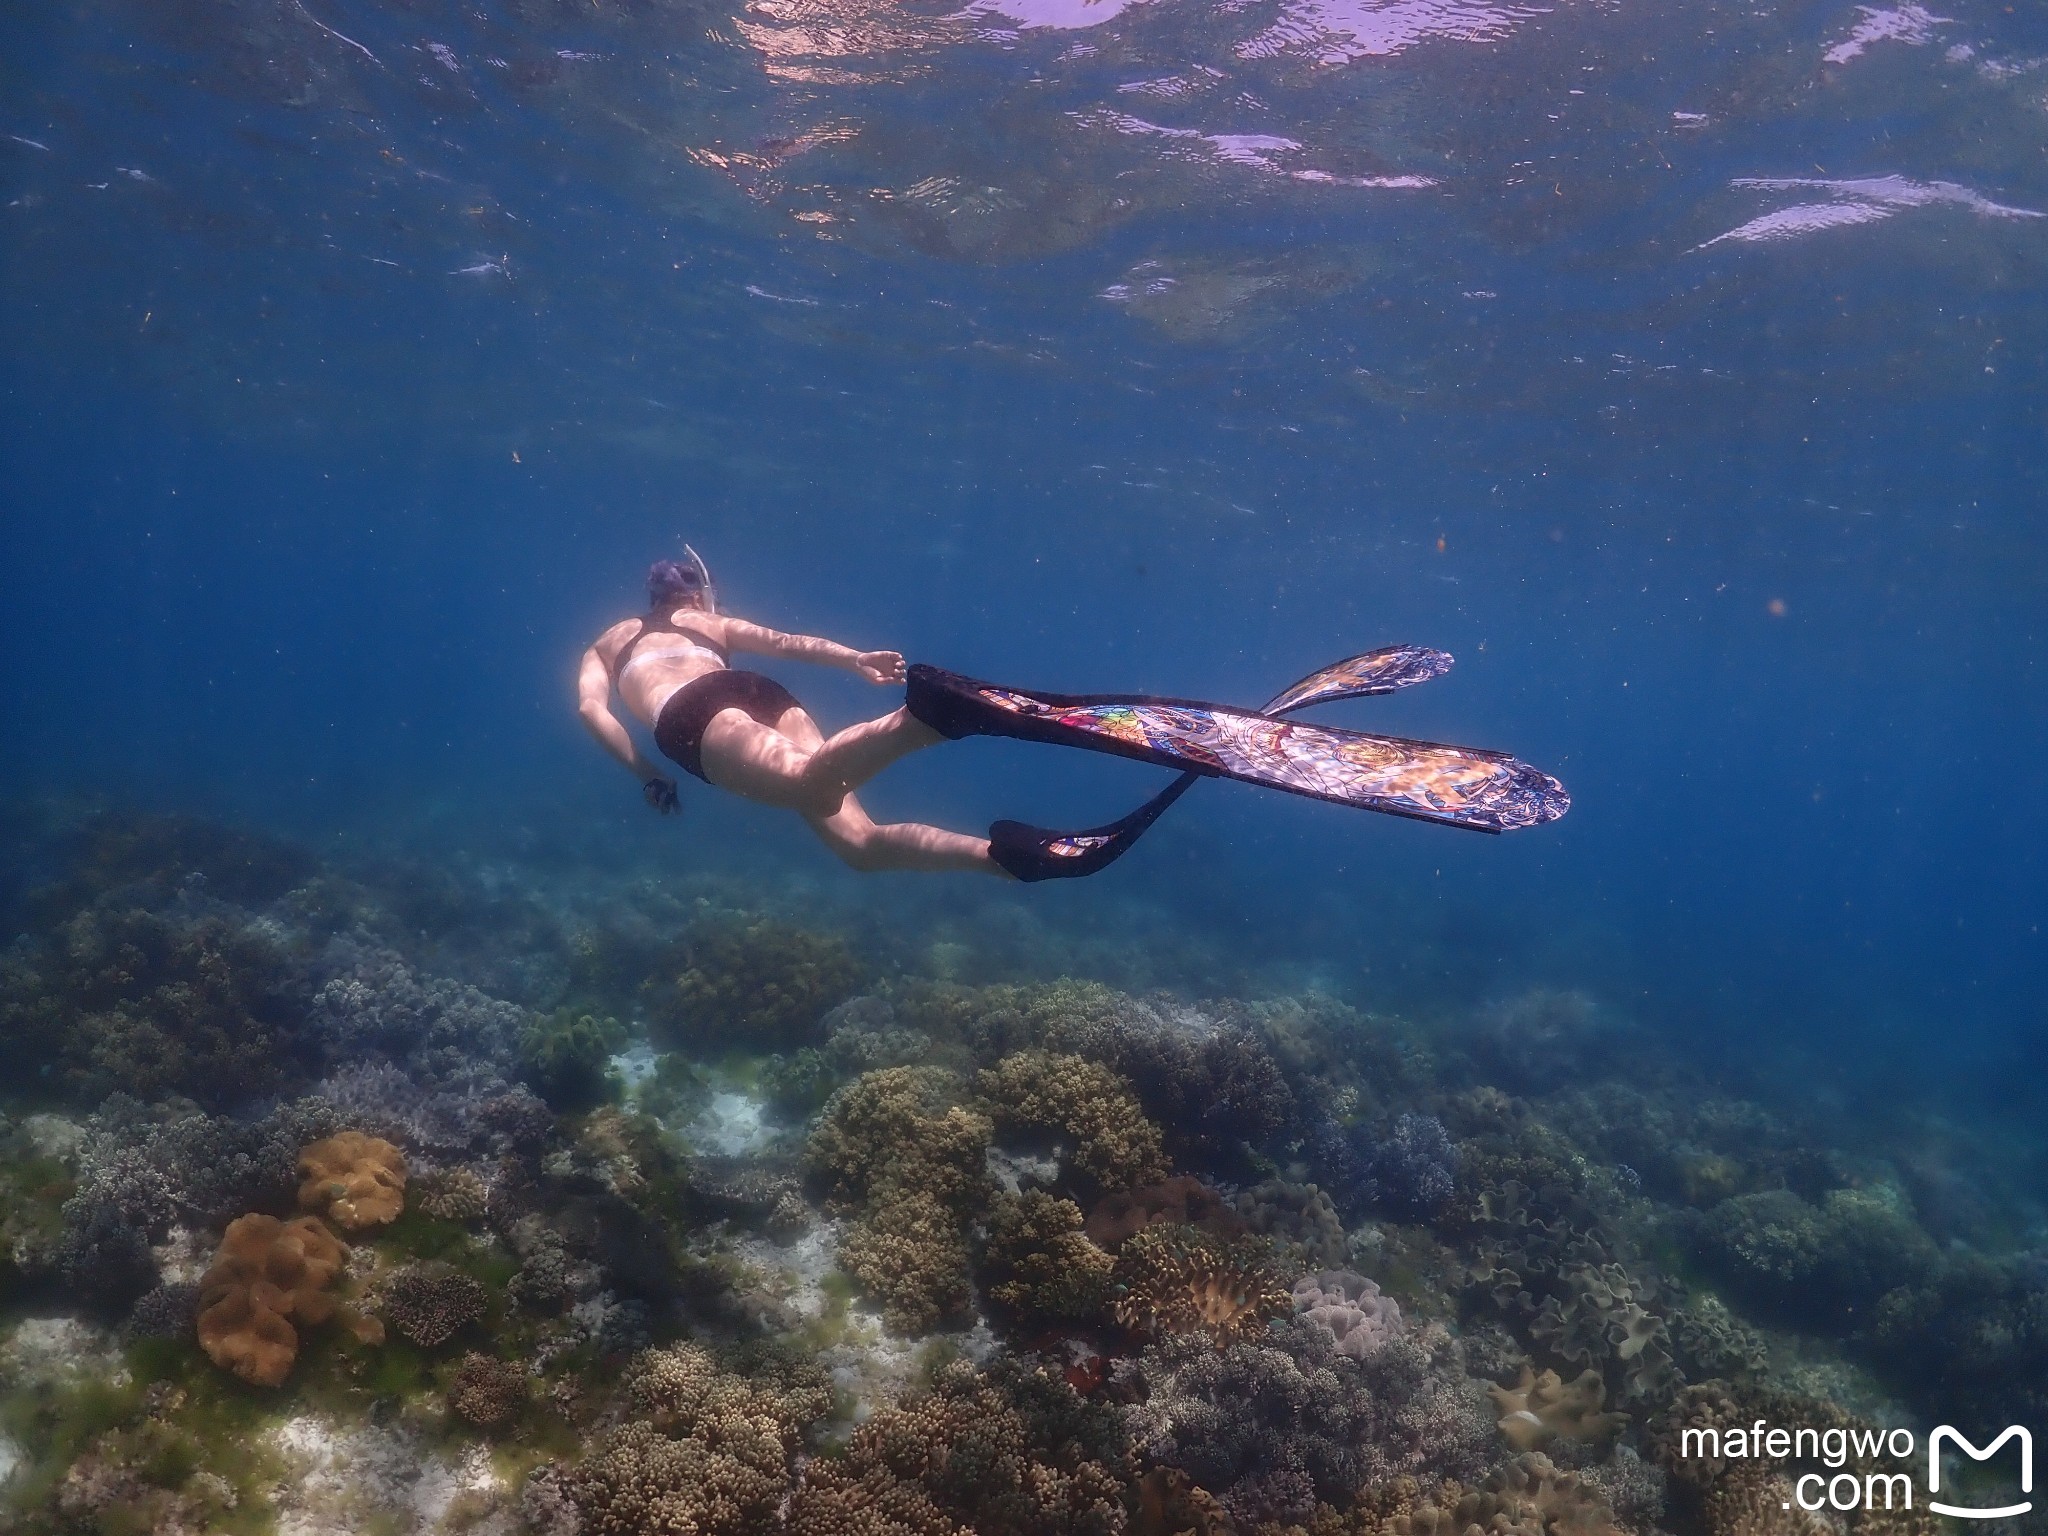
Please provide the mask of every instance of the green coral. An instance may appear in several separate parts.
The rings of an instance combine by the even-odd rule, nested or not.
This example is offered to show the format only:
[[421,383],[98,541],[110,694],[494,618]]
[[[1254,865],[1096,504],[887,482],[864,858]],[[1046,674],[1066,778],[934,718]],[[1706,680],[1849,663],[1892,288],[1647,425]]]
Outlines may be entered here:
[[1066,1170],[1079,1179],[1090,1196],[1159,1181],[1168,1173],[1160,1129],[1147,1118],[1125,1081],[1105,1067],[1074,1055],[1028,1050],[1007,1057],[977,1077],[976,1089],[999,1131],[1056,1138],[1067,1143]]
[[617,1020],[563,1008],[551,1014],[536,1016],[522,1032],[518,1047],[519,1077],[558,1113],[577,1113],[619,1099],[623,1085],[610,1060],[626,1043],[627,1033]]
[[95,1102],[118,1090],[148,1101],[182,1093],[214,1111],[282,1091],[300,1074],[296,1033],[303,1007],[290,952],[279,936],[259,924],[237,925],[216,917],[181,922],[143,909],[89,909],[75,914],[38,946],[18,948],[0,962],[0,1046],[24,1080],[48,1070],[81,1101]]
[[1905,1209],[1902,1197],[1886,1189],[1836,1189],[1816,1205],[1787,1190],[1765,1191],[1726,1199],[1704,1215],[1696,1229],[1695,1243],[1702,1259],[1758,1303],[1789,1314],[1842,1318],[1860,1311],[1894,1288],[1921,1284],[1940,1267],[1939,1250]]
[[990,1213],[982,1272],[988,1296],[1028,1330],[1050,1325],[1099,1322],[1107,1318],[1112,1297],[1113,1257],[1083,1234],[1083,1212],[1071,1201],[1056,1198],[1039,1190],[1018,1196],[1000,1195]]
[[805,1043],[825,1013],[858,990],[865,970],[845,939],[822,935],[770,918],[740,920],[720,918],[698,923],[674,948],[655,977],[643,989],[650,1017],[668,1038],[693,1049],[741,1047],[757,1050],[785,1050]]

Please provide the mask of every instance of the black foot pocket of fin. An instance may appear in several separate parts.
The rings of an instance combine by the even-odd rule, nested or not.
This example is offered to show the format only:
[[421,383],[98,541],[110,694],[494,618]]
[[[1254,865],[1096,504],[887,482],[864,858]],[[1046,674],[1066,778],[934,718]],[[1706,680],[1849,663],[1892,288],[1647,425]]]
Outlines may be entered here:
[[1125,853],[1165,810],[1199,778],[1190,773],[1179,778],[1137,810],[1115,822],[1085,831],[1063,832],[1009,820],[996,821],[989,830],[991,859],[1021,882],[1088,876],[1100,871]]

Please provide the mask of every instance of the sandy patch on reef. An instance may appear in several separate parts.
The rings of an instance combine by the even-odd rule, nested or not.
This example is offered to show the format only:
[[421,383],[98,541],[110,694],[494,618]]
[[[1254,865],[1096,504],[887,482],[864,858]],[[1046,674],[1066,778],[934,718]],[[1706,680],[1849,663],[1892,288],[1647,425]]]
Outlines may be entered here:
[[291,1471],[274,1492],[280,1536],[352,1536],[375,1521],[417,1534],[439,1531],[459,1499],[472,1511],[480,1506],[492,1511],[479,1520],[465,1513],[460,1527],[479,1536],[497,1536],[512,1529],[511,1511],[502,1508],[507,1491],[483,1447],[471,1447],[452,1461],[426,1451],[417,1438],[401,1431],[370,1426],[345,1427],[311,1414],[287,1419],[268,1434],[271,1445]]
[[[913,1339],[890,1333],[877,1313],[856,1302],[846,1309],[837,1340],[818,1351],[816,1359],[851,1402],[851,1423],[860,1424],[879,1408],[894,1403],[922,1380],[922,1364],[927,1348],[953,1348],[966,1358],[982,1363],[996,1351],[997,1340],[985,1321],[978,1318],[971,1329]],[[841,1223],[823,1219],[788,1244],[755,1234],[734,1239],[729,1252],[764,1278],[764,1288],[804,1322],[818,1322],[826,1316],[830,1302],[824,1282],[835,1271]]]
[[23,1318],[0,1342],[0,1386],[20,1387],[86,1373],[110,1381],[127,1380],[127,1373],[112,1333],[71,1316]]

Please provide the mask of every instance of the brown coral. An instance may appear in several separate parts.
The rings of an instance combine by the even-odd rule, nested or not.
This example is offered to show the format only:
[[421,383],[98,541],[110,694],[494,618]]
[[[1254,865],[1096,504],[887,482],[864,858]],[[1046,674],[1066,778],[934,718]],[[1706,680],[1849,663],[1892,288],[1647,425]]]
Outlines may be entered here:
[[777,1527],[776,1513],[788,1490],[788,1457],[806,1428],[832,1407],[830,1383],[814,1369],[792,1366],[767,1381],[748,1380],[722,1368],[702,1349],[684,1345],[643,1355],[628,1380],[629,1397],[649,1418],[627,1425],[563,1481],[582,1515],[587,1536],[751,1536]]
[[[292,1319],[314,1326],[337,1314],[338,1306],[328,1289],[346,1258],[346,1248],[318,1220],[305,1216],[285,1223],[269,1215],[251,1214],[230,1223],[215,1260],[201,1280],[198,1337],[207,1354],[217,1364],[253,1385],[281,1385],[297,1355],[298,1337]],[[345,1313],[345,1321],[368,1343],[382,1339],[381,1325]]]
[[692,927],[663,964],[663,975],[644,988],[649,1013],[660,1032],[692,1047],[733,1044],[756,1050],[789,1050],[811,1042],[822,1015],[857,990],[864,968],[852,948],[838,936],[820,935],[774,919],[715,918]]
[[1084,1230],[1090,1239],[1103,1248],[1114,1250],[1128,1237],[1148,1226],[1166,1224],[1195,1226],[1226,1242],[1244,1232],[1244,1224],[1226,1198],[1191,1175],[1176,1175],[1163,1181],[1104,1196],[1089,1212]]
[[1160,1129],[1148,1119],[1127,1084],[1108,1068],[1075,1055],[1025,1050],[1002,1059],[993,1070],[980,1073],[976,1086],[999,1131],[1055,1138],[1067,1144],[1066,1169],[1094,1190],[1121,1190],[1163,1179],[1167,1171]]
[[1561,1471],[1542,1453],[1529,1452],[1504,1465],[1476,1489],[1448,1480],[1430,1487],[1405,1476],[1384,1487],[1366,1491],[1339,1530],[1364,1536],[1466,1536],[1475,1530],[1494,1536],[1628,1536],[1600,1491],[1577,1473]]
[[447,1393],[449,1409],[462,1418],[487,1430],[501,1427],[517,1415],[528,1399],[529,1387],[525,1373],[514,1365],[474,1351],[464,1356]]
[[347,1130],[304,1147],[298,1158],[299,1204],[304,1211],[328,1217],[347,1232],[391,1223],[403,1211],[407,1169],[403,1153],[388,1141]]
[[879,1205],[849,1226],[840,1244],[840,1263],[881,1305],[884,1322],[895,1331],[916,1334],[965,1317],[969,1300],[967,1247],[959,1218],[931,1196],[912,1193]]
[[1137,1333],[1204,1333],[1221,1344],[1263,1335],[1272,1320],[1292,1312],[1292,1294],[1249,1242],[1221,1246],[1190,1227],[1161,1226],[1148,1227],[1125,1242],[1116,1260],[1114,1275],[1119,1291],[1114,1307],[1118,1322]]
[[1001,1196],[991,1213],[984,1262],[988,1297],[1031,1326],[1098,1320],[1107,1312],[1115,1259],[1085,1236],[1079,1207],[1036,1190],[1018,1197]]
[[479,1175],[467,1168],[456,1167],[424,1176],[413,1183],[417,1207],[425,1214],[438,1220],[463,1223],[479,1222],[488,1211],[489,1189]]
[[1071,1390],[1049,1375],[1019,1375],[1000,1383],[958,1364],[941,1373],[931,1393],[877,1413],[852,1434],[842,1458],[811,1460],[789,1503],[785,1530],[792,1536],[1060,1536],[1088,1531],[1110,1536],[1128,1529],[1125,1499],[1129,1470],[1115,1442],[1114,1415],[1084,1406]]
[[488,1298],[482,1284],[445,1264],[433,1263],[411,1266],[394,1273],[385,1290],[383,1308],[395,1328],[414,1344],[426,1349],[438,1346],[484,1313]]
[[992,1130],[990,1120],[957,1104],[961,1084],[955,1074],[931,1067],[899,1067],[867,1072],[832,1098],[806,1148],[807,1159],[814,1173],[824,1181],[835,1204],[845,1210],[869,1200],[885,1201],[898,1192],[923,1194],[964,1213],[981,1204],[987,1193],[986,1153]]
[[1498,1427],[1518,1450],[1535,1451],[1558,1439],[1597,1441],[1611,1437],[1629,1422],[1627,1414],[1602,1412],[1606,1388],[1598,1372],[1589,1369],[1567,1384],[1554,1371],[1546,1370],[1539,1375],[1525,1365],[1514,1389],[1489,1384],[1488,1390],[1502,1414]]

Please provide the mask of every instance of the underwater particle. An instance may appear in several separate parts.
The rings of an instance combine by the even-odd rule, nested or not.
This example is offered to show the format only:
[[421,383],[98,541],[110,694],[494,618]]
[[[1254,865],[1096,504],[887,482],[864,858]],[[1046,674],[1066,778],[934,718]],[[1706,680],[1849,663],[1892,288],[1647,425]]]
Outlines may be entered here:
[[525,1405],[530,1391],[526,1375],[519,1367],[474,1350],[465,1355],[448,1389],[447,1400],[450,1411],[471,1423],[488,1430],[502,1427],[516,1416]]
[[1499,1429],[1519,1451],[1538,1450],[1559,1439],[1596,1442],[1610,1438],[1628,1424],[1627,1414],[1603,1412],[1606,1388],[1598,1372],[1589,1368],[1571,1382],[1563,1382],[1555,1371],[1545,1370],[1539,1375],[1526,1365],[1515,1388],[1489,1385],[1487,1390],[1502,1414]]
[[1270,1322],[1293,1312],[1292,1296],[1250,1241],[1221,1246],[1192,1227],[1161,1226],[1146,1228],[1125,1241],[1115,1263],[1115,1316],[1125,1328],[1142,1335],[1202,1333],[1220,1345],[1235,1339],[1254,1339],[1265,1333]]
[[484,1316],[488,1298],[482,1284],[443,1263],[427,1263],[402,1268],[391,1277],[384,1291],[383,1311],[400,1334],[419,1347],[431,1349],[445,1342],[462,1328]]
[[284,1223],[268,1215],[250,1214],[230,1223],[217,1256],[200,1282],[198,1333],[201,1346],[216,1364],[254,1385],[277,1386],[284,1382],[299,1349],[293,1319],[314,1326],[338,1314],[365,1343],[382,1340],[382,1325],[341,1309],[328,1289],[345,1261],[347,1248],[316,1219],[304,1216]]
[[345,1230],[353,1232],[390,1223],[403,1211],[407,1170],[404,1155],[392,1143],[353,1131],[344,1131],[303,1148],[298,1161],[299,1205],[307,1212],[328,1217]]
[[1786,616],[1788,608],[1784,598],[1773,597],[1766,605],[1767,612],[1774,618],[1782,618]]

